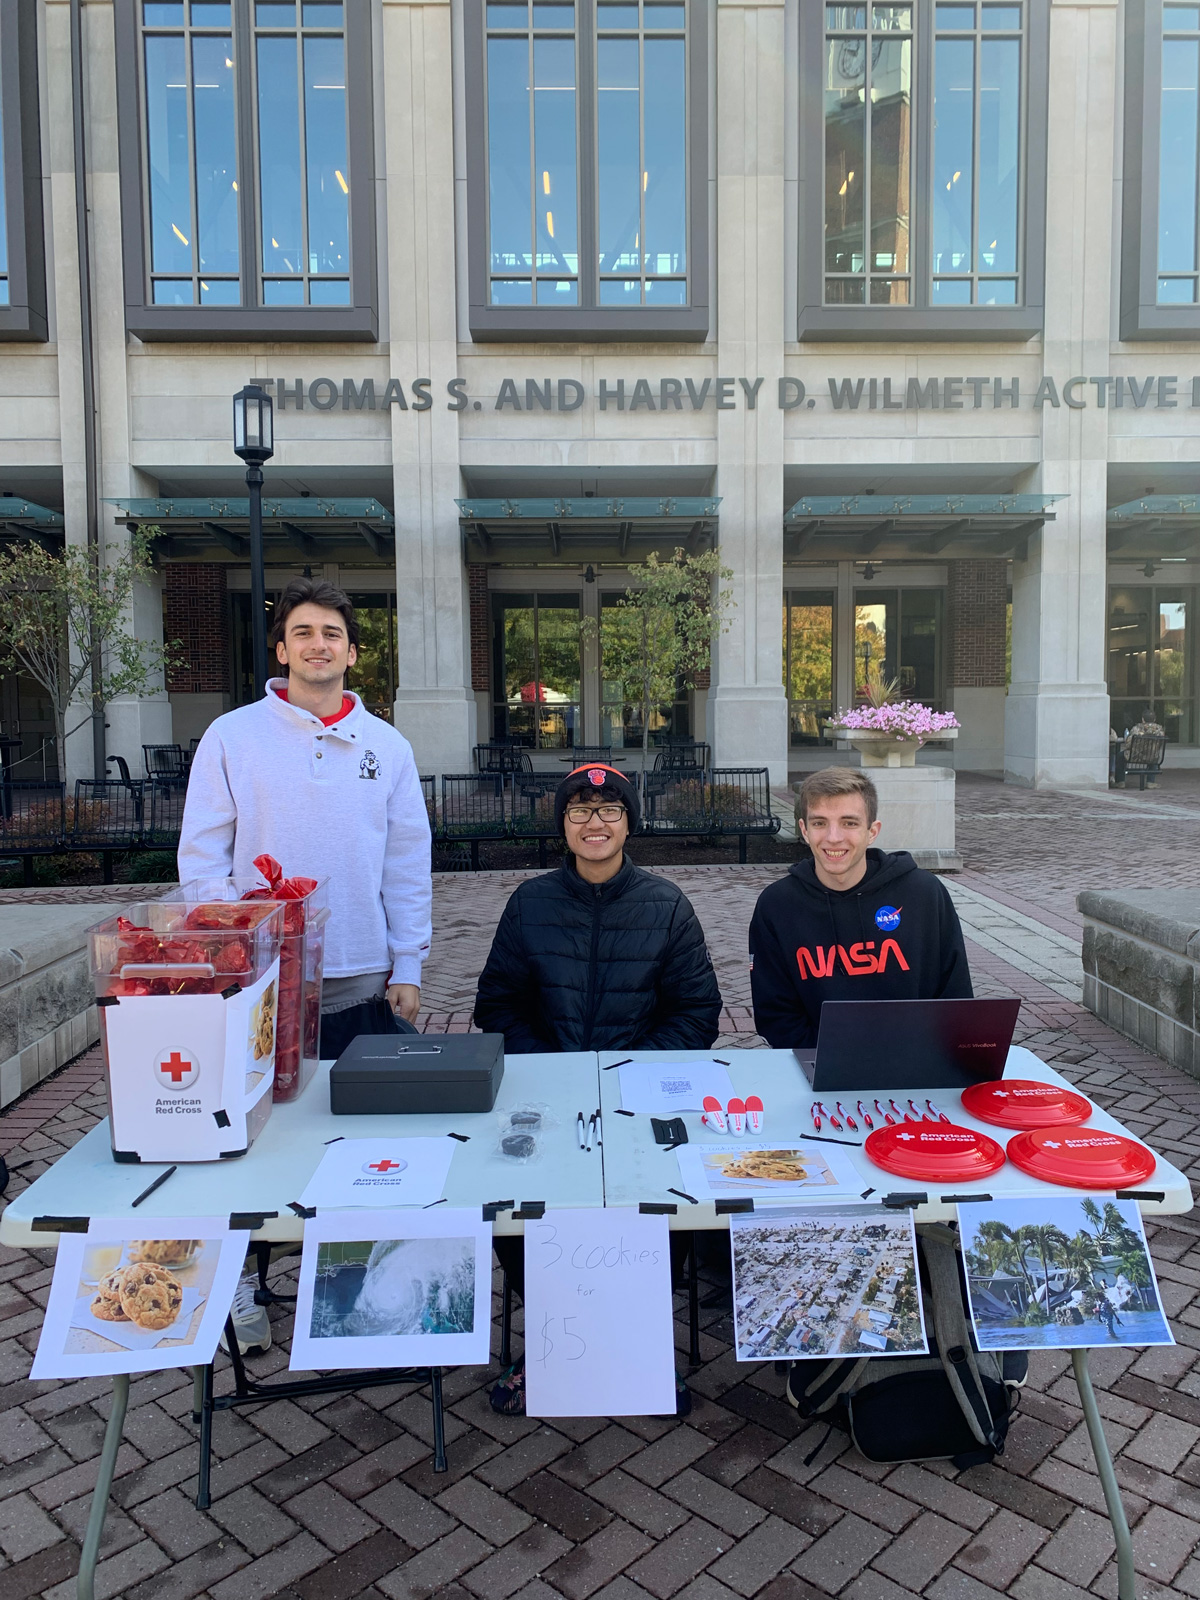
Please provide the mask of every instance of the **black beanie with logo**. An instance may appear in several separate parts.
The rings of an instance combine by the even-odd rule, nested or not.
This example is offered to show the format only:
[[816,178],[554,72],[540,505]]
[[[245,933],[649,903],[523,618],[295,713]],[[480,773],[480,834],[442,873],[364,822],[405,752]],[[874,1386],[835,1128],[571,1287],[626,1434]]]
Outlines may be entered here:
[[585,803],[591,800],[588,790],[594,791],[597,804],[604,789],[623,804],[628,815],[630,836],[636,832],[641,820],[641,804],[636,786],[627,775],[610,766],[600,763],[587,763],[568,773],[556,789],[554,811],[556,824],[560,834],[564,832],[564,816],[568,801],[580,800]]

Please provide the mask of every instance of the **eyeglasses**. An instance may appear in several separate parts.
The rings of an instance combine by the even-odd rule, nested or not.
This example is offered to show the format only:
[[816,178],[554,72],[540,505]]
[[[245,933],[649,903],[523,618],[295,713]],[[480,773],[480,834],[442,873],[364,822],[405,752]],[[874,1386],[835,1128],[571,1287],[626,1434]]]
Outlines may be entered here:
[[620,804],[605,804],[597,807],[590,807],[578,805],[566,807],[565,816],[572,824],[585,824],[594,817],[605,823],[616,823],[626,814],[625,807]]

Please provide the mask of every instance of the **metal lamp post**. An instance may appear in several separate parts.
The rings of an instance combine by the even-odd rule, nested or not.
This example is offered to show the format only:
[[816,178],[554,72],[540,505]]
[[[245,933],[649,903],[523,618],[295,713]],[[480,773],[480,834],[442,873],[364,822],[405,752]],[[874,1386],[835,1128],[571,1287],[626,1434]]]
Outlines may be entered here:
[[273,400],[258,384],[249,384],[233,397],[234,451],[247,464],[246,481],[249,492],[252,647],[253,674],[256,698],[265,694],[268,670],[265,601],[265,573],[262,524],[262,464],[273,456]]

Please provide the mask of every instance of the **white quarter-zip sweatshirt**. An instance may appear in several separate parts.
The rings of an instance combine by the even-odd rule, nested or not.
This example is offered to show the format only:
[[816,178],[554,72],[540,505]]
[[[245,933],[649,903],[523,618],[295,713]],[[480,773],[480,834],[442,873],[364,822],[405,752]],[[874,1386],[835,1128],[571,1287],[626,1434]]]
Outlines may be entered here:
[[181,882],[199,878],[258,877],[253,858],[265,852],[278,859],[286,875],[329,879],[330,916],[326,931],[324,976],[334,978],[390,971],[389,983],[419,984],[431,937],[431,862],[428,818],[411,747],[396,729],[367,711],[356,694],[350,713],[327,728],[317,716],[280,698],[288,680],[273,678],[263,699],[217,718],[201,739],[191,765],[178,857]]

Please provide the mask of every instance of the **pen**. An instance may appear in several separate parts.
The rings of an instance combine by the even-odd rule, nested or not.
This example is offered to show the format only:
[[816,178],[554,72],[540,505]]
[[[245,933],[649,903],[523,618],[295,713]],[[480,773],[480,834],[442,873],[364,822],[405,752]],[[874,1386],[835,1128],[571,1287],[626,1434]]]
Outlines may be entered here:
[[815,1102],[810,1108],[810,1112],[816,1132],[820,1132],[822,1125],[822,1121],[819,1112],[819,1105]]
[[595,1129],[595,1115],[593,1115],[589,1121],[587,1139],[586,1150],[590,1153],[592,1145],[592,1140]]
[[894,1098],[889,1098],[889,1104],[894,1112],[899,1122],[903,1122],[912,1119],[907,1118],[905,1113],[901,1109]]
[[830,1122],[832,1126],[841,1131],[843,1125],[836,1115],[828,1111],[821,1105],[820,1109]]
[[582,1111],[577,1112],[577,1136],[578,1146],[581,1151],[584,1150],[584,1121]]
[[172,1165],[160,1175],[130,1203],[132,1207],[136,1207],[166,1182],[177,1170],[177,1166]]
[[596,1142],[597,1146],[602,1148],[603,1143],[602,1136],[602,1122],[600,1109],[598,1108],[595,1114]]
[[857,1131],[857,1124],[854,1119],[845,1109],[839,1100],[836,1105],[838,1111],[844,1119],[846,1126],[853,1131]]
[[912,1120],[917,1121],[925,1120],[922,1113],[920,1112],[913,1099],[909,1097],[908,1104],[912,1112]]
[[927,1098],[926,1104],[936,1120],[948,1123],[950,1120],[943,1111],[933,1105],[932,1100]]
[[856,1107],[865,1124],[868,1129],[872,1129],[874,1126],[873,1120],[869,1112],[864,1107],[862,1100],[859,1100]]
[[890,1113],[884,1110],[878,1098],[875,1099],[875,1107],[877,1112],[888,1126],[895,1126],[895,1120]]

